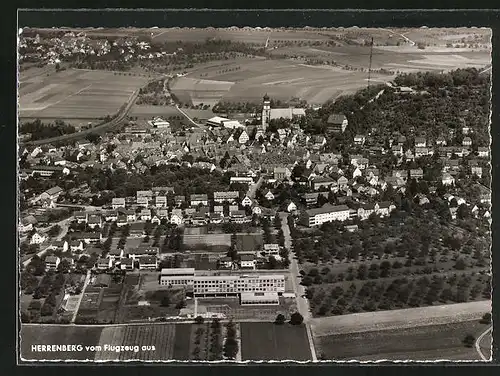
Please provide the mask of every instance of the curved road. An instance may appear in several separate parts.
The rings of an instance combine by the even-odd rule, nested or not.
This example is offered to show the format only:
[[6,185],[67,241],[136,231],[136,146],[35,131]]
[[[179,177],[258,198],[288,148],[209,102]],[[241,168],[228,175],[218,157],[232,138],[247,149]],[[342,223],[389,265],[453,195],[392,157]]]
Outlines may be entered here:
[[30,146],[41,145],[63,141],[72,140],[77,140],[83,138],[89,134],[94,133],[99,133],[106,130],[108,128],[113,127],[117,125],[124,120],[137,98],[139,93],[139,89],[133,92],[125,106],[118,114],[114,119],[107,123],[102,124],[90,129],[77,132],[56,137],[45,139],[33,141],[29,141],[25,143],[20,143],[21,146]]
[[489,334],[492,330],[493,328],[491,325],[489,328],[478,337],[475,343],[475,346],[476,350],[483,361],[488,361],[491,359],[486,357],[485,357],[481,349],[481,342],[485,336]]

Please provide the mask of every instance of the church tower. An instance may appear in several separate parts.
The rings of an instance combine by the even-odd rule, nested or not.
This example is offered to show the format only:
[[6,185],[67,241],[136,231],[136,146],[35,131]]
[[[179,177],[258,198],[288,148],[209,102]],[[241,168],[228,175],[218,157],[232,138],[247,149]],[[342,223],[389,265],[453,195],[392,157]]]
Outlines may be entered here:
[[271,110],[270,99],[269,97],[266,93],[263,99],[263,105],[262,118],[262,126],[264,130],[265,131],[270,120],[271,114]]

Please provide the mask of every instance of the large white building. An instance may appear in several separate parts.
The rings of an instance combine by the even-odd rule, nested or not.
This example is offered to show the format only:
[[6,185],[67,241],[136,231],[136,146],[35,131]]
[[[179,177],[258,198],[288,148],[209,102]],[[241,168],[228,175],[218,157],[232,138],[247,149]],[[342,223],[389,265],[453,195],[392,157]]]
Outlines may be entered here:
[[238,121],[225,118],[217,116],[214,117],[207,120],[207,125],[211,126],[229,128],[227,129],[244,128],[244,125],[243,125]]
[[[259,297],[262,293],[266,294],[264,300],[268,301],[273,303],[268,303],[264,302],[259,304],[274,304],[285,291],[285,276],[277,274],[267,274],[261,275],[257,274],[243,275],[196,275],[194,268],[180,268],[178,269],[162,269],[160,279],[160,285],[164,286],[179,287],[192,287],[194,296],[199,297],[226,296],[238,296],[241,298],[243,293],[248,298],[252,294]],[[260,301],[257,298],[252,301]],[[252,300],[251,298],[246,300]]]
[[307,225],[310,227],[319,226],[326,222],[339,221],[344,221],[349,219],[350,215],[350,209],[346,205],[342,205],[334,206],[328,203],[319,208],[310,209],[306,211]]

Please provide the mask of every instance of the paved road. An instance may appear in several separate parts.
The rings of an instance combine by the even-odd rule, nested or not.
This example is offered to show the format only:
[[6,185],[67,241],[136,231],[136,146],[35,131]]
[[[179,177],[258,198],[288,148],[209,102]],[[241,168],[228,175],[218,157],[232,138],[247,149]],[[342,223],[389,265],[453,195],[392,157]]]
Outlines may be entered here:
[[85,290],[90,280],[91,275],[91,271],[89,270],[88,269],[84,284],[82,288],[81,293],[72,318],[71,322],[72,324],[75,322],[78,312],[80,306],[84,295]]
[[184,111],[176,104],[175,106],[178,111],[189,121],[194,125],[197,127],[202,128],[202,129],[206,127],[202,124],[197,123]]
[[262,184],[264,180],[264,177],[261,175],[258,180],[255,184],[250,185],[247,195],[250,199],[254,199],[256,192]]
[[492,330],[493,328],[491,325],[489,328],[478,337],[475,343],[476,350],[483,361],[489,361],[490,359],[484,355],[481,349],[481,342],[485,336],[489,334]]
[[293,251],[292,241],[287,219],[289,214],[285,212],[280,212],[279,214],[281,218],[282,225],[282,229],[285,239],[285,248],[289,249],[290,271],[290,276],[296,299],[297,310],[303,317],[312,357],[312,361],[317,361],[317,357],[314,345],[312,333],[310,325],[311,314],[308,300],[305,297],[305,290],[304,286],[300,284],[299,277],[299,268],[297,260]]
[[90,129],[77,132],[56,137],[33,141],[29,141],[25,143],[20,143],[20,146],[28,146],[41,145],[63,141],[83,139],[88,135],[92,133],[101,133],[109,128],[115,127],[121,123],[125,118],[138,97],[139,89],[133,92],[125,106],[114,119],[107,123],[96,126]]

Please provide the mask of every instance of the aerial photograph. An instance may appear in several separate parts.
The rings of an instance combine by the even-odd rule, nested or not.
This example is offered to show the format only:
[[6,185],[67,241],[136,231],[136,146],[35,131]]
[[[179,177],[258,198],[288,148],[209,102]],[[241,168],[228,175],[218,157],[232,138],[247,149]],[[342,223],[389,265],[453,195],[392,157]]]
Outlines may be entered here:
[[478,27],[462,28],[276,28],[258,27],[204,28],[36,28],[20,25],[18,36],[18,315],[18,362],[27,364],[47,361],[126,362],[261,362],[492,361],[491,271],[491,29]]

